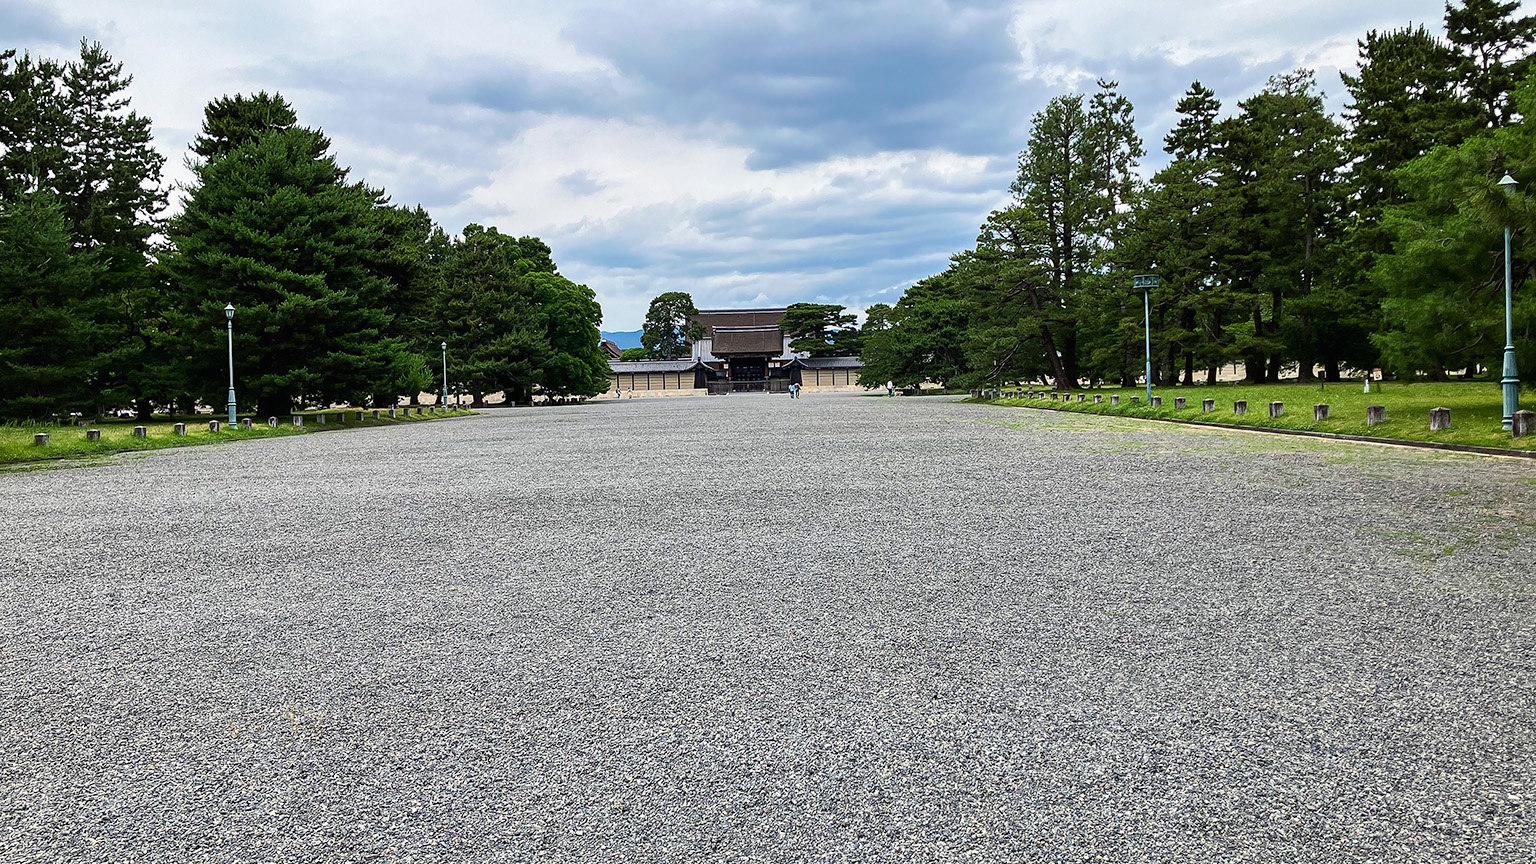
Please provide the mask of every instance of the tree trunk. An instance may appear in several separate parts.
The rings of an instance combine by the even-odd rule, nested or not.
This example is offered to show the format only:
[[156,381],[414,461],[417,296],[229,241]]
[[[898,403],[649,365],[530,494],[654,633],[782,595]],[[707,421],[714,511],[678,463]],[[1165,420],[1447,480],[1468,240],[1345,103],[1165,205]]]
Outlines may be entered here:
[[1075,388],[1079,385],[1079,375],[1077,366],[1076,347],[1076,329],[1071,327],[1064,338],[1062,362],[1062,369],[1066,381],[1059,382],[1059,386]]
[[1316,380],[1314,369],[1316,362],[1312,347],[1308,316],[1303,312],[1298,318],[1300,326],[1300,337],[1298,347],[1298,382],[1303,383],[1310,383]]

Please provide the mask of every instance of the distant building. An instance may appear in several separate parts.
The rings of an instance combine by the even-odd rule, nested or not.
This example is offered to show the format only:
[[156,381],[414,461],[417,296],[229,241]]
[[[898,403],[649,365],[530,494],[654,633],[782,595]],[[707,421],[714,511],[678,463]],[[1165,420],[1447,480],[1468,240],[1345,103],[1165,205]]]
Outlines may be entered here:
[[603,338],[600,343],[600,347],[610,360],[616,360],[622,357],[622,350],[614,340]]
[[704,327],[704,335],[692,343],[690,360],[624,362],[610,359],[612,392],[617,395],[675,395],[720,394],[736,392],[786,392],[791,383],[800,384],[807,390],[856,389],[862,364],[858,357],[811,358],[807,353],[791,351],[791,338],[780,329],[787,308],[699,310],[694,320]]

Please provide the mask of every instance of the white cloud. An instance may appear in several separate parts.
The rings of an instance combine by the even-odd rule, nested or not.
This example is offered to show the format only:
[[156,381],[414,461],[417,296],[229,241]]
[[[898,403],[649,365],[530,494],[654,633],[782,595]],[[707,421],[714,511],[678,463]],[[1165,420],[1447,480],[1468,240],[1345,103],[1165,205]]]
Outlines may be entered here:
[[4,0],[31,31],[16,46],[55,57],[74,53],[68,32],[101,40],[134,78],[134,107],[152,118],[173,179],[187,179],[180,163],[208,100],[228,93],[281,90],[306,122],[329,132],[342,162],[404,204],[424,203],[450,231],[472,221],[545,237],[565,273],[591,285],[603,299],[611,327],[637,327],[649,297],[662,290],[687,290],[712,305],[823,299],[857,306],[894,299],[901,287],[943,268],[947,255],[969,244],[987,211],[1001,202],[1031,114],[1062,89],[1087,89],[1098,76],[1117,77],[1134,102],[1153,151],[1183,87],[1198,76],[1231,107],[1274,73],[1309,64],[1339,107],[1338,69],[1353,64],[1356,40],[1369,30],[1440,21],[1443,0],[1236,0],[1207,4],[1154,0],[1024,0],[1011,4],[949,0],[880,0],[857,6],[797,0],[672,0],[645,6],[613,0],[406,2],[402,0],[276,0],[252,4],[198,0]]

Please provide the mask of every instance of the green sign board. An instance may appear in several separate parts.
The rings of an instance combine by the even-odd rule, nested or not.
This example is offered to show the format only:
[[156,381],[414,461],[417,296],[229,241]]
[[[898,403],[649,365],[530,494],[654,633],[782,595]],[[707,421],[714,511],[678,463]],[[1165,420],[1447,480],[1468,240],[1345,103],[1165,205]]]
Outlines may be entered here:
[[1139,275],[1134,277],[1134,287],[1137,289],[1147,289],[1160,286],[1161,281],[1160,277],[1155,275]]

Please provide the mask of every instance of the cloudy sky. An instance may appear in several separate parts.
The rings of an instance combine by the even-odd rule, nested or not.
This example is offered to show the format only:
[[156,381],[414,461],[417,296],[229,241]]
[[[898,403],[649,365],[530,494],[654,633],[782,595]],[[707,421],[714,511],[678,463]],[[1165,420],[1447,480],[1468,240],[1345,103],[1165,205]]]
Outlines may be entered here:
[[0,0],[0,45],[62,58],[84,37],[101,41],[134,77],[133,106],[152,118],[175,179],[206,102],[222,94],[276,89],[296,105],[303,123],[324,128],[355,175],[387,189],[398,203],[425,205],[451,233],[474,221],[549,241],[563,273],[598,292],[608,330],[638,329],[650,297],[665,290],[690,291],[700,307],[835,302],[857,307],[894,300],[910,282],[943,269],[948,255],[971,244],[987,212],[1003,203],[1032,114],[1057,93],[1091,89],[1097,77],[1116,78],[1136,105],[1142,133],[1156,152],[1180,93],[1196,78],[1214,88],[1227,106],[1260,88],[1269,76],[1301,65],[1315,68],[1335,110],[1341,105],[1338,70],[1354,63],[1356,40],[1367,31],[1423,22],[1439,31],[1444,0],[1230,0],[1204,3],[1155,0],[1021,0],[1017,2],[664,0],[622,2],[449,0]]

